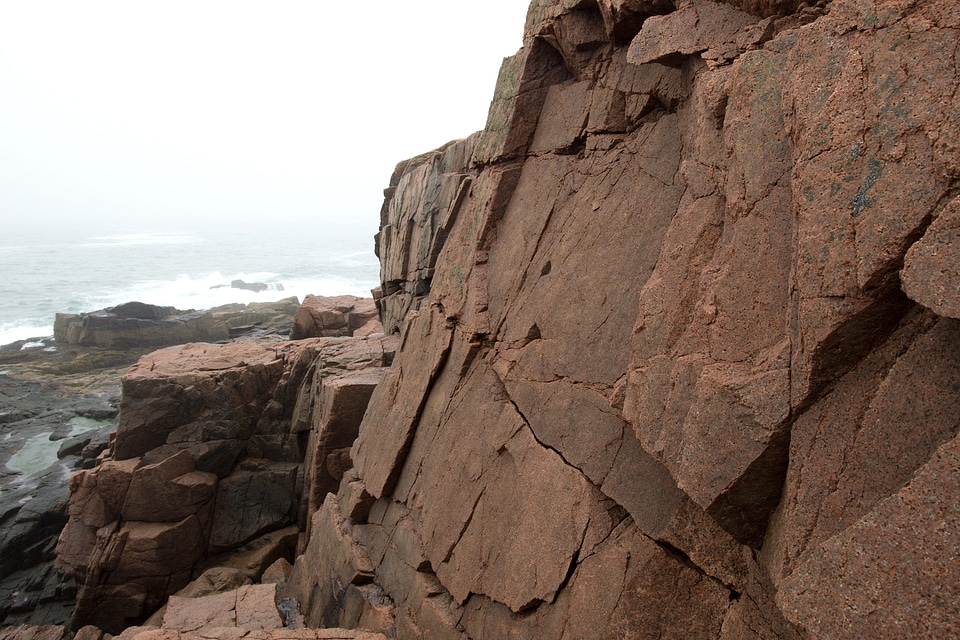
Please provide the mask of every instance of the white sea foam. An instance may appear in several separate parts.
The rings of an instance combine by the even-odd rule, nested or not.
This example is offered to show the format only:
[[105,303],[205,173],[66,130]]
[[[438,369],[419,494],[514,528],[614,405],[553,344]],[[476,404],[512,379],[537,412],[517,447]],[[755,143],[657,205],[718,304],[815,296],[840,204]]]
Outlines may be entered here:
[[[365,236],[328,233],[318,229],[305,229],[296,234],[265,228],[229,228],[194,233],[190,231],[119,233],[106,229],[78,238],[57,232],[6,248],[0,246],[0,294],[0,345],[50,336],[56,313],[85,313],[133,301],[182,309],[205,309],[232,303],[268,302],[296,296],[301,301],[309,294],[325,296],[343,295],[370,296],[370,289],[378,284],[379,265],[372,249],[372,240]],[[268,289],[258,292],[230,287],[232,280],[266,284]]]
[[[182,310],[193,309],[205,309],[233,303],[270,302],[295,296],[300,302],[309,294],[328,296],[348,294],[368,298],[370,294],[370,281],[338,276],[324,276],[284,279],[276,274],[267,272],[225,274],[214,272],[202,277],[193,277],[183,274],[172,280],[156,280],[140,282],[130,287],[111,291],[94,302],[95,308],[106,308],[134,300],[161,306],[172,306]],[[248,284],[264,284],[268,287],[260,292],[231,286],[232,281],[241,280]]]
[[0,322],[0,346],[23,340],[27,340],[33,338],[39,338],[52,336],[53,332],[53,325],[45,325],[15,322],[11,323]]

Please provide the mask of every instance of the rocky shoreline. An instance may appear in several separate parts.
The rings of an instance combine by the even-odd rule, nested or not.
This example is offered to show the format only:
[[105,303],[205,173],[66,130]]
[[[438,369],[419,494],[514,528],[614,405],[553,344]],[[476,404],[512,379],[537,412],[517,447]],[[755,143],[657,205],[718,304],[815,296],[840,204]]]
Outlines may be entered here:
[[354,300],[310,301],[296,312],[291,336],[178,345],[144,353],[122,377],[116,432],[93,466],[71,475],[67,523],[56,545],[56,569],[78,585],[70,627],[18,627],[0,633],[0,639],[118,636],[124,640],[311,640],[323,638],[478,640],[484,638],[766,640],[955,637],[960,623],[960,282],[956,267],[960,233],[960,6],[952,0],[676,0],[536,0],[530,4],[521,51],[504,61],[485,130],[399,164],[386,191],[376,245],[382,281],[371,302],[387,334],[377,331]]
[[[3,533],[0,542],[0,625],[68,625],[74,613],[78,588],[76,581],[54,568],[57,540],[69,519],[70,475],[80,469],[91,469],[102,464],[118,427],[121,402],[121,380],[131,365],[160,344],[175,344],[184,338],[225,337],[221,349],[260,349],[270,353],[274,344],[284,344],[292,330],[306,336],[349,335],[355,330],[376,333],[374,300],[351,297],[321,298],[312,296],[302,306],[294,299],[250,305],[232,305],[202,312],[185,312],[136,303],[81,316],[58,316],[56,336],[21,341],[0,347],[0,521]],[[290,560],[296,544],[288,544]]]

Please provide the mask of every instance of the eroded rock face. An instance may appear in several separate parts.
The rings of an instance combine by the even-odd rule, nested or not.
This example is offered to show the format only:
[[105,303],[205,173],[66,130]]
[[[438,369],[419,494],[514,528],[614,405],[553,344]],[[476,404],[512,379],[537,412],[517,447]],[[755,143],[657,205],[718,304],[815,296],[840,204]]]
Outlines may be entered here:
[[[396,338],[379,336],[367,338],[322,338],[282,343],[189,344],[155,352],[144,357],[124,375],[119,427],[111,448],[95,468],[75,473],[70,480],[70,518],[57,546],[57,567],[81,583],[73,625],[93,624],[113,634],[141,621],[165,603],[167,596],[184,587],[202,566],[232,566],[254,580],[280,556],[292,556],[297,539],[296,525],[301,504],[302,467],[316,412],[321,440],[342,449],[351,443],[378,375],[367,372],[391,362]],[[322,429],[340,436],[349,438],[344,445]],[[324,484],[336,491],[336,481]]]
[[477,140],[475,136],[451,143],[437,150],[400,163],[391,178],[381,215],[380,229],[375,239],[375,249],[381,263],[381,287],[373,293],[384,331],[394,334],[408,311],[417,309],[430,288],[438,254],[460,210],[474,173],[469,167]]
[[382,332],[382,326],[377,315],[375,301],[371,298],[361,298],[353,296],[341,296],[331,297],[307,295],[294,316],[290,337],[295,340],[316,337],[364,336]]
[[[535,637],[763,638],[949,636],[960,623],[952,469],[960,421],[953,238],[958,180],[957,59],[960,13],[954,1],[844,0],[814,4],[773,1],[594,2],[538,0],[529,9],[523,50],[504,63],[486,129],[474,139],[472,160],[451,170],[442,149],[399,165],[387,193],[380,243],[385,293],[408,292],[389,304],[402,339],[395,363],[374,391],[337,498],[328,493],[286,593],[304,600],[314,623],[353,624],[361,616],[390,615],[398,638]],[[460,184],[441,234],[430,234],[431,216],[419,217],[444,178]],[[410,260],[410,229],[419,229],[434,263]]]

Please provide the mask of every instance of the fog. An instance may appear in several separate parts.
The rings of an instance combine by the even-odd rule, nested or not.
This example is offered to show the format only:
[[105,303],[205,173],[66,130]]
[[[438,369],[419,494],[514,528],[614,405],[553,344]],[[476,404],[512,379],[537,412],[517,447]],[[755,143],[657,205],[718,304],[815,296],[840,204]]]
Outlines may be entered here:
[[527,0],[492,0],[478,4],[443,0],[350,2],[304,1],[247,2],[202,0],[151,2],[0,0],[0,231],[19,234],[25,229],[104,227],[127,230],[267,224],[292,229],[308,220],[332,226],[358,226],[373,234],[384,190],[396,162],[482,129],[502,58],[519,49]]

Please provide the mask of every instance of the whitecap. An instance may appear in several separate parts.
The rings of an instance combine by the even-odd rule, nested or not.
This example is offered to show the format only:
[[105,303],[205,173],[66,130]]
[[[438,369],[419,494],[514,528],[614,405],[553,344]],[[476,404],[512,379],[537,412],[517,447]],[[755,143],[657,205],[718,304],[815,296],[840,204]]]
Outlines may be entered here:
[[52,337],[53,331],[52,325],[46,325],[32,324],[27,321],[22,322],[6,323],[0,322],[0,345],[5,345],[24,340],[32,340],[48,337]]

